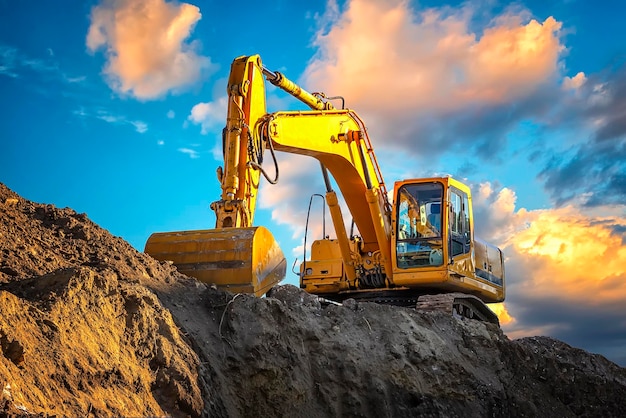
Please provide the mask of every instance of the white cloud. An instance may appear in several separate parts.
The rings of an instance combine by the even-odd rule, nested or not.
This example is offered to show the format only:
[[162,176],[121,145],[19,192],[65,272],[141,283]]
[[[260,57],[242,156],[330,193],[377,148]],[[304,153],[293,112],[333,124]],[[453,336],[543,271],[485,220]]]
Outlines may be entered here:
[[185,3],[167,2],[163,0],[104,0],[91,10],[91,23],[86,40],[87,47],[92,51],[104,48],[107,60],[104,70],[110,86],[119,93],[130,94],[139,99],[154,99],[174,90],[179,90],[199,80],[203,71],[209,71],[212,67],[210,59],[197,53],[198,45],[194,43],[186,43],[195,25],[202,18],[198,7]]
[[6,65],[4,65],[0,64],[0,75],[4,75],[13,78],[17,78],[18,76],[18,74],[12,70],[12,68]]
[[65,81],[66,81],[71,84],[84,82],[87,78],[86,76],[77,76],[75,77],[65,76]]
[[148,130],[148,126],[145,122],[141,121],[129,121],[130,124],[134,126],[136,131],[139,133],[144,133]]
[[82,118],[95,118],[114,125],[129,125],[133,127],[136,132],[142,134],[148,131],[148,124],[139,120],[129,120],[126,116],[117,114],[110,113],[109,111],[100,109],[93,113],[89,112],[82,107],[81,108],[72,112],[75,115]]
[[73,82],[73,80],[61,72],[57,63],[53,60],[54,56],[47,53],[44,58],[34,58],[26,55],[16,48],[6,45],[0,43],[0,75],[8,76],[12,78],[17,78],[23,75],[24,71],[33,71],[53,78],[65,82]]
[[[319,161],[308,156],[277,152],[280,177],[277,185],[271,185],[265,181],[261,182],[258,205],[262,209],[270,210],[272,219],[276,224],[288,226],[292,234],[292,239],[297,240],[300,244],[291,250],[292,255],[302,260],[304,244],[305,228],[309,203],[313,194],[321,194],[325,199],[326,188],[324,183]],[[333,238],[337,236],[326,204],[318,197],[314,197],[312,202],[307,235],[307,253],[310,257],[310,246],[313,241],[326,236]],[[343,198],[337,186],[333,184],[333,189],[337,192],[344,219],[346,231],[349,231],[352,218]],[[266,153],[264,166],[272,177],[273,169],[269,153]],[[324,215],[322,209],[326,206]]]
[[226,122],[227,106],[228,97],[224,96],[212,102],[205,102],[194,105],[187,119],[193,123],[201,126],[201,134],[206,135],[211,130],[215,128],[224,126]]
[[477,191],[473,197],[473,203],[476,231],[479,236],[499,246],[503,246],[507,245],[510,239],[519,231],[527,228],[529,220],[526,208],[515,209],[517,197],[515,193],[512,189],[505,187],[496,191],[490,182],[480,183]]
[[[279,224],[289,225],[293,232],[292,238],[301,238],[304,233],[304,222],[309,199],[311,194],[324,192],[319,163],[314,158],[277,152],[280,177],[277,185],[272,185],[262,180],[258,203],[260,208],[271,210],[272,219]],[[265,162],[264,166],[271,176],[273,168],[267,168],[272,165],[269,156],[265,154]]]
[[188,148],[179,148],[178,151],[182,153],[187,154],[190,158],[194,159],[199,158],[199,154],[196,150]]
[[0,44],[0,74],[14,78],[19,77],[15,70],[18,65],[18,52],[16,48],[15,48]]
[[113,115],[102,111],[99,111],[96,117],[99,119],[104,121],[108,123],[120,123],[125,121],[125,118],[121,116],[117,115]]
[[218,135],[216,135],[215,140],[211,149],[210,152],[212,156],[215,161],[223,161],[224,157],[222,144],[222,140],[221,133]]

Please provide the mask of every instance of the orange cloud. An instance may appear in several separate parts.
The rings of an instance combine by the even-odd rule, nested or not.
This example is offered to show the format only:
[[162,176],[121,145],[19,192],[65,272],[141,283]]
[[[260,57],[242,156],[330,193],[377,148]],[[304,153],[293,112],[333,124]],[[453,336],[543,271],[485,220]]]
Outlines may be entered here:
[[482,236],[503,248],[506,260],[507,298],[503,306],[494,306],[501,319],[504,329],[514,337],[550,332],[551,322],[547,317],[544,328],[527,329],[517,321],[516,303],[511,306],[509,302],[524,300],[527,304],[534,300],[567,302],[570,306],[580,309],[600,308],[613,312],[621,310],[626,300],[626,241],[621,231],[626,230],[625,207],[607,207],[586,211],[572,205],[553,209],[528,210],[515,207],[516,197],[514,191],[506,188],[497,191],[488,183],[483,183],[473,197],[477,218],[476,225],[483,229]]
[[434,8],[419,12],[413,11],[407,1],[388,2],[369,0],[352,0],[327,32],[318,34],[315,42],[319,49],[319,55],[310,62],[304,77],[307,85],[314,89],[322,89],[329,94],[340,94],[346,97],[350,107],[363,110],[376,109],[377,113],[413,112],[417,110],[444,111],[459,109],[473,103],[494,104],[510,101],[526,96],[557,74],[559,53],[563,50],[559,37],[561,23],[550,17],[542,23],[532,19],[524,24],[525,14],[506,13],[493,20],[481,36],[470,30],[472,11],[469,6],[455,11]]
[[565,90],[572,90],[577,91],[587,82],[587,78],[583,72],[579,72],[573,77],[567,77],[569,76],[564,77],[562,84],[562,88]]
[[[524,259],[524,289],[548,297],[571,300],[584,305],[610,305],[619,306],[626,302],[626,274],[624,270],[626,263],[626,246],[621,235],[615,233],[615,227],[626,228],[626,219],[607,216],[601,217],[588,216],[572,206],[559,209],[531,211],[529,215],[529,226],[515,235],[510,241],[508,248],[510,256]],[[518,275],[523,272],[514,272]]]
[[[505,14],[494,20],[481,36],[469,30],[472,11],[466,8],[456,12],[430,9],[417,14],[404,2],[383,2],[352,0],[342,14],[331,8],[333,23],[329,30],[315,39],[321,53],[308,66],[304,78],[312,90],[344,95],[350,107],[370,112],[366,120],[369,127],[380,130],[389,114],[409,122],[406,116],[463,109],[474,104],[495,104],[518,100],[547,82],[557,82],[559,55],[564,48],[559,39],[561,24],[551,17],[542,22],[526,19],[523,14]],[[516,207],[515,191],[508,188],[495,189],[491,184],[484,183],[473,194],[481,236],[505,249],[510,300],[515,301],[516,297],[554,299],[594,306],[626,301],[626,281],[620,266],[626,265],[626,248],[621,237],[613,232],[616,225],[626,226],[623,208],[600,208],[604,214],[583,212],[577,205],[558,209],[530,210]],[[323,187],[314,188],[312,178],[320,178],[318,169],[312,164],[281,155],[281,184],[262,189],[260,208],[272,209],[272,217],[279,222],[291,225],[296,236],[301,238],[309,195],[314,191],[323,192]],[[495,306],[504,325],[521,327],[515,304]],[[563,82],[574,87],[584,82],[583,73]],[[376,144],[378,155],[384,154],[387,144]],[[394,135],[403,128],[403,124],[394,124]]]
[[524,25],[519,16],[507,16],[498,22],[497,26],[486,29],[482,38],[472,46],[466,69],[467,79],[466,88],[462,95],[470,101],[478,99],[484,101],[497,103],[518,98],[541,84],[556,74],[559,54],[563,49],[558,36],[562,24],[550,16],[543,23],[533,20]]
[[489,304],[490,309],[494,311],[498,317],[501,326],[506,326],[510,325],[515,322],[515,318],[510,315],[505,304],[506,303],[498,303],[496,304]]
[[195,50],[195,44],[186,44],[185,40],[189,37],[194,26],[201,17],[198,7],[184,3],[169,3],[163,0],[105,0],[99,5],[94,7],[91,12],[91,23],[86,40],[87,46],[92,52],[101,48],[106,49],[107,63],[104,69],[111,87],[120,93],[131,94],[140,99],[151,99],[161,96],[169,91],[181,88],[198,80],[202,71],[208,69],[212,66],[209,58],[198,55]]

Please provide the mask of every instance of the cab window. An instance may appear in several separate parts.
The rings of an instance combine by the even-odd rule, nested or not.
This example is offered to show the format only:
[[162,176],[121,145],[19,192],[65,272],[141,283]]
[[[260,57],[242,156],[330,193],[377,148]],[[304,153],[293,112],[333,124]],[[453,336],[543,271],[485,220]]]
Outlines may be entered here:
[[396,202],[396,243],[397,265],[401,268],[409,268],[425,266],[438,266],[443,264],[442,239],[441,229],[442,223],[442,207],[443,185],[437,182],[425,183],[408,184],[401,187],[398,192]]
[[451,242],[450,250],[452,256],[469,253],[470,248],[471,231],[469,217],[469,200],[467,194],[455,189],[451,189],[449,199],[450,200],[449,211],[450,238]]

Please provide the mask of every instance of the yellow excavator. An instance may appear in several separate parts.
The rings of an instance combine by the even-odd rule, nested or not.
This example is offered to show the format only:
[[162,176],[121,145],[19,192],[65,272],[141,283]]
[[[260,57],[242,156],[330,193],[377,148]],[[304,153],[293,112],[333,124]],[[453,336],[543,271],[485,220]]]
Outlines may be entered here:
[[[364,123],[353,110],[343,108],[343,99],[306,91],[280,73],[265,69],[258,55],[237,57],[232,64],[227,88],[228,102],[226,126],[223,131],[224,167],[216,169],[222,192],[220,199],[210,205],[216,215],[216,227],[208,230],[153,233],[144,247],[146,253],[159,260],[170,260],[183,273],[232,292],[244,292],[262,296],[284,278],[287,266],[283,252],[267,228],[253,225],[261,175],[272,184],[279,180],[275,151],[311,156],[319,160],[326,189],[325,198],[336,236],[333,240],[326,237],[312,242],[309,260],[305,258],[300,267],[300,287],[327,300],[340,301],[350,298],[447,311],[454,314],[496,323],[498,318],[484,303],[503,302],[505,295],[504,259],[500,249],[475,237],[470,187],[451,177],[442,177],[402,180],[395,183],[391,202]],[[312,110],[266,113],[266,80],[305,103]],[[344,219],[338,196],[330,179],[331,174],[353,219],[350,235]],[[266,149],[273,159],[274,175],[268,175],[263,165]],[[337,109],[331,102],[341,100],[343,109]]]

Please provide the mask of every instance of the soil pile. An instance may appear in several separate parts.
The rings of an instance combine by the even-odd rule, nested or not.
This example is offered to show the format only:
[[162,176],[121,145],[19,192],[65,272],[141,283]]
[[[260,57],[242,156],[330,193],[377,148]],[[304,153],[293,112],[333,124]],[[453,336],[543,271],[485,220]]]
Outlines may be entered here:
[[25,200],[0,183],[0,381],[3,391],[0,401],[0,415],[83,416],[213,416],[220,417],[431,416],[435,417],[476,416],[535,416],[546,413],[556,416],[626,416],[626,370],[597,355],[590,354],[544,336],[510,341],[496,326],[437,313],[417,312],[411,309],[348,301],[341,306],[325,303],[293,286],[277,286],[269,297],[261,298],[219,291],[177,272],[173,266],[156,261],[94,224],[83,214]]

